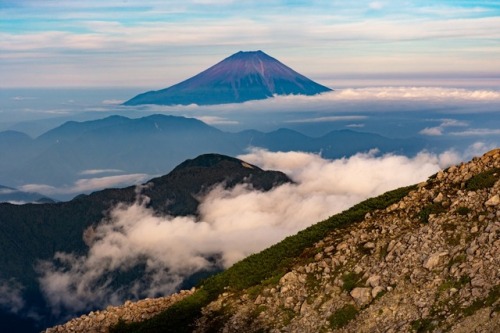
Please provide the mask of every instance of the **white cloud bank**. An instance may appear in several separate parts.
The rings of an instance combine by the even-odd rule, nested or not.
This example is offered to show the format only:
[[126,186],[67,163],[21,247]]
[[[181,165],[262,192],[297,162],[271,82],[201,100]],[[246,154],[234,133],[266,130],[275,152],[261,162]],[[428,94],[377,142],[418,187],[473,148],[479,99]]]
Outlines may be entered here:
[[[340,89],[312,96],[298,95],[275,96],[264,100],[248,101],[243,103],[201,106],[194,104],[183,106],[167,106],[155,105],[133,106],[120,106],[125,109],[135,110],[139,109],[151,112],[165,112],[173,114],[194,115],[201,120],[209,114],[219,114],[226,115],[237,112],[242,113],[249,112],[256,113],[283,112],[287,113],[306,110],[310,112],[360,112],[367,113],[382,111],[409,111],[420,112],[430,106],[433,107],[437,105],[449,107],[449,113],[460,112],[464,110],[488,112],[498,112],[498,106],[500,102],[500,91],[492,90],[482,90],[440,87],[372,87],[370,88],[358,88]],[[333,118],[328,121],[340,121],[342,118]],[[362,115],[346,115],[353,117],[362,117]],[[316,119],[316,121],[327,120],[329,119]],[[335,114],[331,116],[343,117]]]
[[[110,216],[93,229],[88,229],[85,238],[90,247],[87,256],[78,256],[66,253],[57,253],[53,262],[40,263],[40,282],[42,289],[55,312],[62,308],[78,311],[87,309],[91,306],[104,306],[110,303],[118,303],[129,297],[149,297],[161,294],[168,294],[176,290],[183,279],[202,269],[229,266],[252,253],[259,251],[302,229],[343,210],[362,200],[401,186],[420,182],[443,167],[459,161],[463,157],[455,152],[448,152],[438,155],[423,152],[412,158],[394,155],[377,156],[375,151],[357,154],[349,158],[326,160],[315,154],[298,152],[272,152],[256,149],[240,158],[267,169],[281,170],[289,175],[297,184],[284,184],[266,193],[251,190],[246,185],[239,185],[229,191],[217,186],[201,200],[198,218],[159,216],[146,207],[147,198],[143,198],[131,206],[120,205],[111,211]],[[128,286],[113,287],[111,274],[128,270],[138,265],[144,266],[145,274]],[[479,145],[474,150],[487,148]]]

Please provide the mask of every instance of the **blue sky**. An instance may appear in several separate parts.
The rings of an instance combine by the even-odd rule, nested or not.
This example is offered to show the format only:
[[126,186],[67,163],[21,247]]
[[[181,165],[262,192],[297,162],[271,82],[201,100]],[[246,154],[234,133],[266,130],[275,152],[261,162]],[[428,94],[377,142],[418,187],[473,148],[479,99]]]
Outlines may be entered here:
[[334,1],[270,0],[262,1],[202,0],[162,1],[100,0],[78,1],[0,0],[0,87],[24,87],[135,86],[155,88],[165,87],[191,76],[237,51],[261,49],[302,73],[325,84],[335,85],[337,78],[356,77],[405,77],[406,82],[413,77],[423,80],[477,77],[496,80],[500,75],[500,1]]

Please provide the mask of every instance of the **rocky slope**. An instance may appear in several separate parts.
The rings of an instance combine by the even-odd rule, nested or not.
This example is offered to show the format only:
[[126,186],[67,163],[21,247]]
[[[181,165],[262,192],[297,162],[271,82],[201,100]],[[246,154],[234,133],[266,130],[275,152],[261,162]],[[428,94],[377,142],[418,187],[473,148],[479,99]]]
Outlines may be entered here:
[[109,332],[109,327],[117,325],[121,322],[139,322],[153,317],[172,305],[190,295],[192,295],[195,289],[194,288],[188,291],[184,290],[170,296],[151,299],[149,298],[135,302],[127,301],[121,306],[108,306],[106,310],[91,312],[87,315],[72,319],[64,325],[57,326],[44,331],[45,333],[68,332],[80,332],[84,333],[91,332]]
[[[412,331],[493,332],[500,327],[499,300],[500,288],[500,223],[499,196],[500,150],[494,150],[481,158],[439,173],[400,201],[384,210],[367,214],[364,221],[346,229],[334,230],[314,247],[317,253],[307,263],[296,266],[275,285],[264,287],[259,293],[230,294],[224,295],[204,309],[204,316],[199,322],[196,332],[204,332],[219,318],[213,315],[224,309],[229,309],[220,331],[233,332],[244,331],[301,332],[339,331],[346,332],[395,332]],[[482,189],[477,175],[494,169],[496,184]]]
[[[360,222],[331,230],[311,247],[305,249],[284,274],[243,290],[228,287],[203,308],[192,329],[196,332],[441,332],[496,332],[500,326],[500,180],[500,149],[496,149],[479,158],[444,170],[417,186],[399,201],[385,208],[371,211]],[[57,332],[72,332],[68,324],[57,328]],[[138,326],[133,326],[135,331],[147,331]]]

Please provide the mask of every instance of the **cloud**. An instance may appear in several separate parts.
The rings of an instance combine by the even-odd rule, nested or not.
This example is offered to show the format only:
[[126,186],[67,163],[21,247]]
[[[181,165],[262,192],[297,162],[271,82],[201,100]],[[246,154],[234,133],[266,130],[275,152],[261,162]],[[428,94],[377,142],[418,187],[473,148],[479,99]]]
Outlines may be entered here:
[[102,104],[107,105],[119,105],[125,102],[125,100],[111,99],[106,99],[108,100],[104,100],[103,99]]
[[[217,113],[237,112],[241,113],[248,112],[259,113],[304,111],[329,113],[344,112],[364,112],[368,113],[382,111],[401,111],[402,107],[407,111],[421,112],[422,108],[439,105],[451,106],[450,110],[456,109],[463,110],[470,106],[471,110],[479,108],[484,111],[488,111],[488,105],[492,105],[491,112],[498,112],[498,103],[500,103],[500,91],[450,88],[438,87],[374,87],[372,88],[354,88],[337,90],[312,96],[296,95],[275,96],[264,100],[247,101],[243,103],[201,106],[196,105],[178,106],[147,105],[139,106],[123,106],[124,109],[183,114],[189,114],[204,113],[200,115],[205,117],[208,112]],[[337,114],[331,117],[342,117]]]
[[425,100],[430,99],[443,101],[450,100],[477,101],[500,101],[500,92],[492,90],[481,90],[439,87],[375,87],[371,88],[346,89],[338,91],[334,99],[339,100],[364,100],[368,99],[375,100]]
[[382,9],[385,5],[381,2],[377,1],[374,1],[369,3],[369,8],[374,10],[378,10]]
[[[285,171],[296,183],[286,184],[265,192],[256,191],[243,184],[229,190],[217,186],[201,199],[198,217],[182,217],[160,216],[147,207],[148,198],[140,197],[133,205],[119,205],[112,210],[108,218],[86,231],[86,240],[90,247],[88,253],[83,256],[67,253],[57,253],[53,260],[40,263],[39,267],[41,288],[55,312],[64,309],[79,311],[112,303],[119,303],[128,298],[151,297],[174,292],[185,278],[203,269],[224,268],[249,255],[259,251],[302,229],[343,210],[362,200],[398,187],[422,181],[440,169],[459,159],[460,155],[452,151],[439,155],[423,152],[412,158],[395,155],[378,156],[376,151],[357,154],[349,158],[326,160],[315,154],[296,152],[271,152],[259,149],[255,149],[239,158],[264,168]],[[145,273],[128,285],[114,286],[113,282],[117,274],[138,268],[143,267]]]
[[473,128],[475,129],[471,129],[459,132],[451,132],[450,135],[459,136],[489,136],[500,135],[500,129],[479,128]]
[[24,96],[14,96],[16,97],[12,97],[11,99],[17,101],[33,100],[37,98],[34,97]]
[[19,192],[18,190],[10,188],[0,188],[0,194],[10,194]]
[[[138,4],[121,1],[90,2],[78,6],[71,2],[21,1],[22,7],[2,8],[8,23],[0,37],[1,58],[6,62],[2,72],[10,85],[35,84],[39,86],[54,85],[143,85],[160,84],[166,77],[181,78],[191,69],[208,64],[233,51],[245,48],[261,48],[280,56],[288,55],[290,62],[301,63],[305,73],[346,73],[391,72],[436,73],[461,71],[471,73],[495,71],[498,66],[498,46],[490,41],[500,37],[498,10],[487,7],[429,5],[423,6],[414,2],[397,3],[385,1],[327,2],[268,2],[201,0],[197,2],[189,1],[142,1]],[[383,45],[383,53],[372,45]],[[339,46],[332,50],[331,44]]]
[[468,126],[468,123],[463,121],[459,121],[454,119],[444,119],[440,120],[442,121],[440,125],[436,127],[429,127],[425,128],[419,132],[419,133],[423,135],[434,136],[439,136],[443,135],[443,132],[446,127],[464,127]]
[[24,308],[25,303],[22,297],[22,290],[24,289],[21,284],[16,281],[12,279],[10,280],[0,280],[0,307],[6,309],[12,313],[17,313]]
[[[42,184],[27,184],[19,187],[22,191],[31,192],[38,192],[46,195],[61,194],[65,194],[86,193],[97,190],[106,188],[115,187],[121,185],[139,184],[147,179],[150,176],[146,174],[127,174],[123,175],[111,176],[93,178],[78,179],[72,186],[58,187]],[[101,170],[86,170],[92,172]],[[91,172],[86,174],[92,174]]]
[[441,136],[443,133],[443,128],[441,127],[427,127],[420,131],[419,133],[423,135],[434,136]]
[[227,119],[222,117],[216,116],[197,116],[195,118],[200,120],[207,124],[212,125],[235,125],[240,123],[237,121]]
[[498,146],[494,144],[487,144],[483,142],[479,141],[478,141],[469,146],[465,151],[463,155],[463,160],[467,160],[471,159],[476,156],[480,156],[487,152],[496,148],[498,148]]
[[365,127],[365,124],[361,123],[357,124],[352,124],[346,125],[346,127],[351,128],[361,128]]
[[329,122],[344,121],[359,120],[363,120],[369,118],[366,116],[329,116],[325,117],[320,117],[305,119],[301,119],[285,121],[288,123],[308,123]]
[[104,173],[116,173],[123,172],[123,170],[117,169],[87,169],[89,170],[84,170],[79,173],[81,175],[92,175]]

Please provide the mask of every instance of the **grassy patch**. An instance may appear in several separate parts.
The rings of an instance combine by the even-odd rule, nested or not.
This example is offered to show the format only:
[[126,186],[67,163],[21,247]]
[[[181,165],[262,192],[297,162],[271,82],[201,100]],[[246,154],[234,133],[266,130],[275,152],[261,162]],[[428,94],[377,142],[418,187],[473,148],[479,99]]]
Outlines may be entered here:
[[435,325],[433,324],[432,319],[427,318],[425,319],[419,319],[411,322],[411,327],[413,331],[419,333],[430,332],[434,329]]
[[388,250],[389,244],[385,244],[380,250],[379,257],[379,259],[383,259],[387,256],[388,252]]
[[429,222],[429,218],[431,214],[438,214],[445,211],[445,209],[442,205],[441,203],[433,203],[424,207],[417,215],[417,216],[421,223],[427,224]]
[[255,319],[262,313],[267,311],[268,310],[268,306],[264,305],[258,305],[252,312],[252,318]]
[[[484,299],[474,301],[471,305],[466,308],[462,310],[463,315],[466,316],[471,316],[477,311],[483,308],[492,306],[500,297],[500,285],[496,285],[490,291],[487,297]],[[496,312],[500,312],[500,305],[497,304],[493,310]]]
[[320,284],[320,279],[317,279],[315,275],[316,274],[310,273],[306,275],[306,282],[305,284],[308,291],[312,292],[316,292],[319,290]]
[[345,291],[349,292],[351,291],[358,286],[361,280],[362,276],[353,272],[349,272],[345,274],[341,277],[341,278],[343,282],[342,289]]
[[468,215],[471,211],[471,209],[467,207],[463,206],[461,206],[457,208],[456,212],[460,215],[464,216]]
[[474,176],[466,182],[465,187],[467,190],[474,191],[492,187],[500,177],[500,168],[496,168],[480,173]]
[[379,209],[383,209],[399,201],[416,187],[412,186],[391,191],[377,197],[366,200],[339,214],[335,215],[304,230],[256,254],[252,255],[237,263],[225,271],[208,278],[201,283],[198,290],[192,295],[175,304],[160,314],[142,323],[128,324],[121,327],[115,327],[111,331],[115,333],[122,332],[191,332],[195,321],[201,314],[201,309],[216,298],[225,290],[240,291],[259,284],[266,280],[274,281],[290,270],[304,251],[326,236],[332,230],[348,226],[363,220],[366,213]]
[[461,254],[457,255],[450,260],[448,264],[448,268],[450,268],[454,265],[456,264],[460,264],[466,261],[467,256],[464,254]]
[[296,313],[291,309],[280,307],[280,311],[279,311],[282,315],[282,325],[284,326],[288,326],[296,315]]
[[358,311],[356,307],[350,304],[349,304],[335,311],[328,319],[330,326],[331,329],[336,329],[341,328],[345,326],[352,320],[356,317]]
[[470,277],[466,276],[462,276],[459,280],[449,279],[443,282],[438,288],[438,294],[441,294],[453,288],[458,289],[462,288],[465,285],[470,282]]

